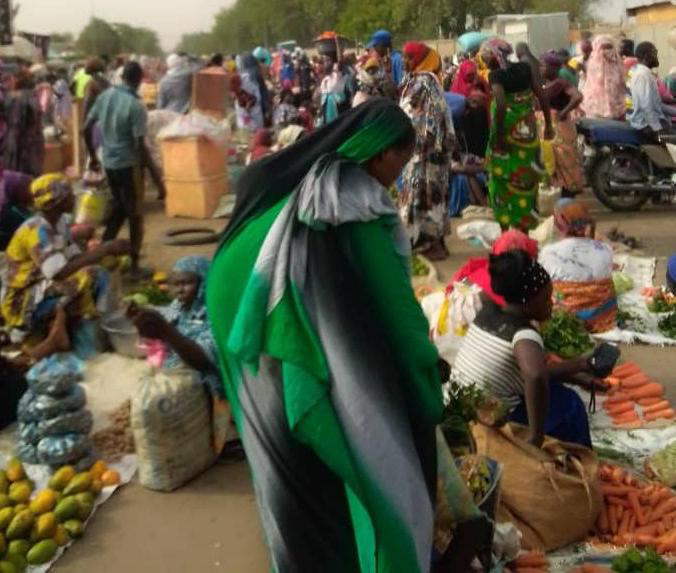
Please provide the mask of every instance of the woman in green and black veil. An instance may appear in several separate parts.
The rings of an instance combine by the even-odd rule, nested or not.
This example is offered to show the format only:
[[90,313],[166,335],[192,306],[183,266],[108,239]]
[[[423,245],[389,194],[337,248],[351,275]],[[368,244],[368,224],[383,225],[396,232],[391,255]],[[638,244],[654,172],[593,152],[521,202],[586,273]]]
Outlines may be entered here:
[[376,98],[346,113],[334,122],[279,153],[255,163],[244,172],[238,184],[236,208],[211,267],[207,287],[208,312],[216,340],[226,392],[252,471],[257,500],[274,572],[422,572],[430,571],[437,480],[435,428],[443,414],[437,353],[427,336],[428,326],[410,286],[410,245],[388,191],[413,152],[415,135],[408,117],[393,103]]

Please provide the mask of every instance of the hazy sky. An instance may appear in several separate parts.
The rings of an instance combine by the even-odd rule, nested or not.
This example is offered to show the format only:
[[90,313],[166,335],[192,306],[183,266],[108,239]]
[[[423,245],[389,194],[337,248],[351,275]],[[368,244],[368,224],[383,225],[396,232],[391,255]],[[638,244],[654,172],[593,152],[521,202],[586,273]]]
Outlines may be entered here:
[[[215,14],[222,8],[232,4],[234,0],[144,0],[13,0],[21,4],[15,27],[22,31],[37,33],[71,32],[77,35],[93,14],[111,22],[125,22],[133,25],[150,27],[158,32],[164,49],[169,51],[175,47],[182,34],[210,29]],[[607,19],[618,20],[623,11],[624,0],[600,0],[598,9]]]
[[14,0],[15,5],[18,1],[21,6],[16,22],[16,28],[22,31],[37,33],[70,32],[77,34],[93,15],[112,22],[125,22],[133,25],[150,27],[158,32],[164,49],[169,50],[175,47],[182,34],[210,29],[214,16],[220,9],[229,5],[234,0],[133,0]]

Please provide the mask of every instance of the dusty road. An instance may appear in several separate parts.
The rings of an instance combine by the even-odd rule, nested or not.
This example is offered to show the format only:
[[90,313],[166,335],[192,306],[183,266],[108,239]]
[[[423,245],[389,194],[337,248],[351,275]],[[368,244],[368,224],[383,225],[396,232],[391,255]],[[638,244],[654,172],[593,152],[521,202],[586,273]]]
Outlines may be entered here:
[[[119,490],[111,500],[98,511],[83,539],[77,542],[52,570],[61,573],[116,573],[120,571],[156,573],[203,573],[207,572],[240,573],[267,573],[269,569],[265,547],[262,542],[248,468],[245,461],[230,465],[217,465],[182,489],[169,494],[151,492],[134,483]],[[615,214],[604,211],[589,197],[589,201],[599,219],[599,229],[604,232],[615,226],[641,240],[645,254],[659,257],[657,282],[664,282],[664,257],[676,251],[676,209],[650,208],[635,214]],[[193,225],[194,221],[166,220],[158,203],[148,203],[148,212],[145,264],[168,270],[175,259],[185,254],[212,254],[214,246],[181,248],[161,246],[160,238],[168,227]],[[672,401],[676,403],[676,350],[643,346],[623,347],[624,355],[638,361],[648,374],[666,385]],[[440,278],[445,279],[469,256],[478,254],[477,250],[453,238],[448,242],[453,256],[439,268]],[[209,221],[198,225],[221,229],[223,221]]]

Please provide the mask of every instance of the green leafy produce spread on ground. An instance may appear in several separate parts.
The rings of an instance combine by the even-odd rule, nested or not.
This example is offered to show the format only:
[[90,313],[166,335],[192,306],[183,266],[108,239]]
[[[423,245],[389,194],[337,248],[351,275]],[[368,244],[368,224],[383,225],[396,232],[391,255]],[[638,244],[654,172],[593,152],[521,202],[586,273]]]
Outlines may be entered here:
[[616,573],[669,573],[670,569],[666,561],[659,556],[654,550],[650,549],[641,551],[633,547],[612,561],[612,570]]
[[415,254],[412,259],[412,264],[413,276],[419,277],[422,276],[427,276],[429,273],[429,269],[428,265],[424,262]]
[[659,321],[658,326],[663,335],[667,337],[676,339],[676,310]]
[[573,315],[563,311],[555,311],[551,319],[542,326],[542,332],[545,348],[549,351],[553,352],[562,358],[569,359],[576,358],[593,349],[594,345],[593,341],[587,332],[582,322]]

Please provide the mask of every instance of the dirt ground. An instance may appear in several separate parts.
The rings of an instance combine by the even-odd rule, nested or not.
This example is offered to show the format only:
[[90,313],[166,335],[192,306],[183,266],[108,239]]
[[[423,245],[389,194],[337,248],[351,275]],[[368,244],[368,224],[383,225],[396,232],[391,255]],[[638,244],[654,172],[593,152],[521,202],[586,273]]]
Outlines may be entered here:
[[[62,573],[115,573],[119,571],[157,573],[201,573],[211,571],[230,573],[268,573],[269,563],[261,535],[247,462],[217,465],[178,491],[168,494],[152,492],[134,483],[120,489],[97,513],[84,536],[58,561],[53,570]],[[656,282],[663,283],[665,257],[676,251],[676,209],[648,207],[639,213],[625,214],[608,213],[588,196],[589,204],[597,214],[601,233],[618,226],[625,234],[636,236],[642,243],[645,254],[659,257]],[[176,259],[186,254],[212,254],[215,247],[211,245],[200,247],[169,247],[162,244],[161,238],[168,228],[199,225],[222,229],[225,221],[195,221],[165,218],[160,202],[148,201],[147,232],[143,264],[167,271]],[[638,361],[648,374],[666,385],[672,401],[676,401],[676,349],[643,346],[622,347],[624,356]],[[438,267],[441,280],[447,280],[455,268],[480,251],[453,237],[448,242],[453,256]]]

